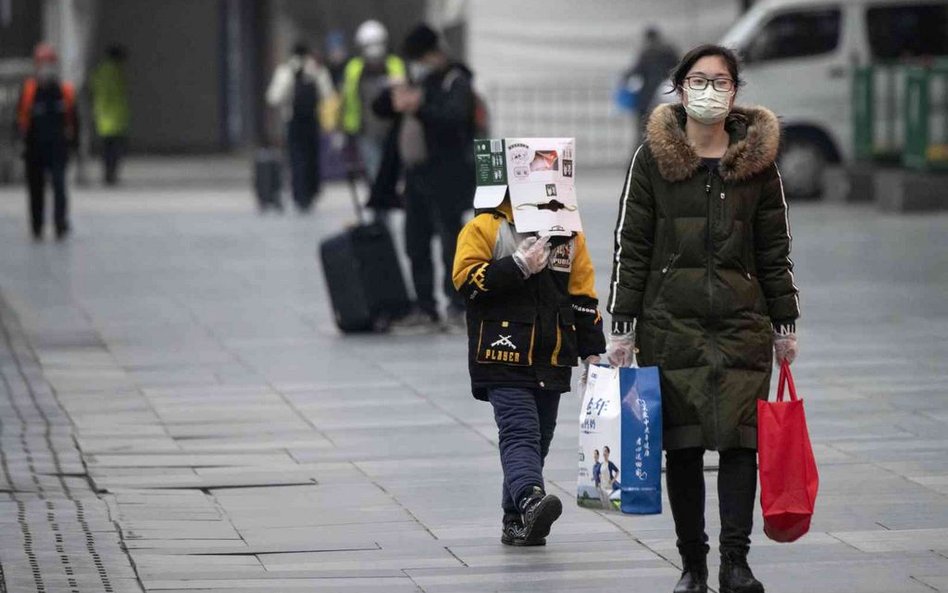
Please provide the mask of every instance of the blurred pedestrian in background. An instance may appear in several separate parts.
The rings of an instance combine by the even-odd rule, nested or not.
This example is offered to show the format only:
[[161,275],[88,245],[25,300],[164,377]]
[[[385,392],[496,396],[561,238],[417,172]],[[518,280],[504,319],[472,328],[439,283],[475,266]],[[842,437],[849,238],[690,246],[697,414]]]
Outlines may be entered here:
[[293,46],[291,58],[276,68],[265,98],[270,106],[279,108],[286,124],[286,140],[290,162],[292,195],[300,213],[308,212],[321,188],[321,176],[319,156],[319,129],[318,110],[320,101],[330,99],[334,94],[330,73],[325,66],[318,63],[305,43],[299,42]]
[[609,311],[614,318],[608,358],[616,367],[632,364],[638,343],[641,366],[660,364],[667,488],[684,570],[674,593],[706,593],[708,574],[703,461],[705,450],[719,451],[718,498],[721,521],[719,591],[733,593],[764,593],[748,565],[757,483],[757,400],[768,400],[772,363],[793,362],[798,350],[794,323],[800,312],[790,255],[791,239],[787,206],[776,161],[781,131],[776,115],[764,108],[733,105],[741,82],[737,55],[721,46],[705,45],[691,50],[674,70],[671,78],[681,103],[658,105],[649,118],[645,143],[635,151],[622,192]]
[[341,91],[345,68],[349,59],[349,55],[344,32],[340,30],[334,30],[329,32],[326,38],[326,66],[329,70],[333,85],[337,92]]
[[678,50],[665,40],[659,30],[655,27],[648,27],[645,32],[643,47],[636,62],[622,74],[622,86],[629,85],[632,77],[638,77],[639,87],[637,104],[636,108],[640,133],[644,131],[647,119],[654,105],[654,97],[661,84],[667,80],[670,72],[678,62],[679,56]]
[[390,120],[377,116],[371,108],[373,101],[394,82],[404,81],[406,74],[404,62],[398,56],[388,53],[388,32],[384,25],[372,19],[362,23],[356,31],[355,40],[360,55],[350,59],[346,66],[343,81],[342,127],[350,142],[350,150],[356,153],[370,181],[375,179],[381,163],[385,141],[392,124]]
[[393,325],[394,330],[429,330],[442,327],[434,291],[435,280],[431,241],[437,236],[440,242],[444,275],[442,285],[447,303],[446,329],[460,332],[465,329],[463,298],[455,291],[451,276],[458,234],[462,227],[463,212],[472,208],[475,185],[472,143],[475,129],[475,100],[472,87],[472,73],[464,64],[451,60],[441,36],[426,24],[420,24],[408,35],[404,43],[403,53],[409,62],[410,84],[397,85],[382,95],[375,104],[379,113],[399,118],[398,151],[405,173],[406,214],[405,237],[417,302],[415,311]]
[[101,141],[103,164],[103,180],[106,185],[115,185],[118,180],[119,162],[124,152],[130,117],[124,66],[127,56],[126,49],[120,45],[111,45],[106,51],[106,56],[102,63],[95,69],[91,79],[91,86],[93,97],[93,109],[96,131]]
[[57,239],[63,239],[70,231],[65,175],[69,148],[75,149],[78,139],[78,122],[74,87],[69,83],[61,81],[58,56],[53,46],[46,43],[39,43],[34,50],[34,75],[24,81],[18,102],[17,117],[17,128],[24,145],[24,156],[29,197],[32,233],[35,240],[42,240],[44,223],[46,176],[50,177],[54,194],[54,224]]

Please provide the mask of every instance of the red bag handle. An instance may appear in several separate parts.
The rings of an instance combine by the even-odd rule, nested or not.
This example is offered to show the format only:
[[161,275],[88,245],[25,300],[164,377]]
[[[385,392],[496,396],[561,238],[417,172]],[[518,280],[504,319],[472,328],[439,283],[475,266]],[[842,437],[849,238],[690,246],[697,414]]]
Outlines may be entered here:
[[776,401],[780,402],[784,400],[784,394],[785,386],[787,386],[789,391],[790,401],[796,401],[798,399],[789,363],[785,361],[781,364],[779,377]]

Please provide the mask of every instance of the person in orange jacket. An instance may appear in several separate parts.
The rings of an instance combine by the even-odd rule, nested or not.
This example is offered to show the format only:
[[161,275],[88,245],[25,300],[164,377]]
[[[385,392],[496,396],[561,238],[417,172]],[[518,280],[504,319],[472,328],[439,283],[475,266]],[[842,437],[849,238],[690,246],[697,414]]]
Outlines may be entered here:
[[17,112],[17,125],[19,136],[25,147],[23,155],[25,161],[30,207],[32,233],[35,240],[42,240],[44,223],[46,177],[50,178],[54,195],[54,224],[57,239],[63,239],[69,232],[68,205],[65,178],[69,147],[76,147],[78,136],[78,121],[75,103],[75,91],[72,85],[60,80],[58,56],[53,46],[46,43],[39,43],[34,50],[35,74],[24,81],[19,98]]

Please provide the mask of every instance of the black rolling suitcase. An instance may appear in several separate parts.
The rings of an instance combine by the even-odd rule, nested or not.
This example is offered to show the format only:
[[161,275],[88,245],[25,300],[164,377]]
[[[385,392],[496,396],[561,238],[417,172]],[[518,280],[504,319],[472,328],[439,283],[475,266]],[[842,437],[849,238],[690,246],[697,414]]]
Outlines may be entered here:
[[337,326],[344,332],[385,331],[393,319],[398,319],[409,312],[411,305],[393,239],[387,226],[380,222],[366,222],[363,210],[359,200],[356,183],[361,177],[356,171],[348,171],[347,176],[359,223],[345,231],[322,242],[319,247],[323,270]]
[[255,155],[254,172],[254,185],[258,206],[262,211],[271,208],[282,210],[281,190],[282,186],[282,156],[279,150],[269,148],[257,150]]

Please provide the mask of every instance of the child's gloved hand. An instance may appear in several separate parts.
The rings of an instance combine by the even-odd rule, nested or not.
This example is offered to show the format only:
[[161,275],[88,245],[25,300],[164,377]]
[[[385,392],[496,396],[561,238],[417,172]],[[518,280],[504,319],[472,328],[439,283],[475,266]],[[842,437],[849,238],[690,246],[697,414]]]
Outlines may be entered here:
[[599,364],[601,359],[599,355],[592,355],[585,358],[582,363],[583,369],[579,381],[579,390],[580,394],[584,394],[588,380],[589,369],[591,365]]
[[774,355],[776,363],[779,367],[785,360],[788,364],[792,364],[798,353],[798,345],[796,336],[794,332],[782,333],[775,332],[774,337]]
[[513,259],[523,274],[525,279],[541,271],[547,266],[551,253],[551,248],[549,244],[549,236],[538,238],[534,236],[530,236],[523,240],[513,255]]
[[635,336],[634,332],[619,334],[612,334],[609,339],[607,350],[607,358],[611,366],[618,367],[631,367],[635,360]]

